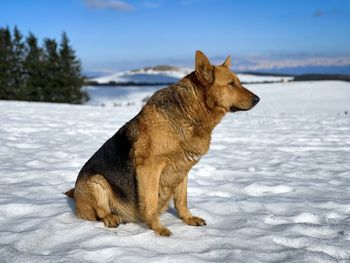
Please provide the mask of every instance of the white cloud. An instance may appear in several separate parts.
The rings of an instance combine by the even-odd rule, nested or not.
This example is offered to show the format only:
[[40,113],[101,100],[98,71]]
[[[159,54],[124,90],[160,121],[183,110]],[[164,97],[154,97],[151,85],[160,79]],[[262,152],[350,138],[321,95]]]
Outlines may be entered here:
[[115,0],[83,0],[83,1],[87,6],[91,8],[104,9],[111,9],[123,11],[131,11],[135,8],[133,6],[123,1]]

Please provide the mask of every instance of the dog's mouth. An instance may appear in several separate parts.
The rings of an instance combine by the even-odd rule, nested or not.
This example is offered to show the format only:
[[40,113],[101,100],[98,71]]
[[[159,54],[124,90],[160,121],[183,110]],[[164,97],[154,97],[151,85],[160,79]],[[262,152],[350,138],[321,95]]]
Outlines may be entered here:
[[235,106],[231,106],[230,108],[230,112],[234,113],[233,112],[243,111],[247,111],[250,109],[245,109],[239,108]]

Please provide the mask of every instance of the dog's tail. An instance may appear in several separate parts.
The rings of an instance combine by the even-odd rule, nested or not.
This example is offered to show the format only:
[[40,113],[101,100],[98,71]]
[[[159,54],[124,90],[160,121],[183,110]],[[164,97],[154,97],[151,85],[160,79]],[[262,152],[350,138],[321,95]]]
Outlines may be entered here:
[[73,188],[68,191],[64,193],[64,194],[73,199],[74,199],[74,190],[76,189]]

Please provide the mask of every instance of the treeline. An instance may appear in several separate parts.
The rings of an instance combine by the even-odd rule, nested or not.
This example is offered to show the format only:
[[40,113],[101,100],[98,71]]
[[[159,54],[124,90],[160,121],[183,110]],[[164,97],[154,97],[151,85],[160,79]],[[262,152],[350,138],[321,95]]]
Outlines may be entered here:
[[122,86],[120,87],[129,86],[164,86],[171,85],[175,83],[175,81],[173,82],[135,82],[131,81],[123,82],[110,81],[106,83],[100,83],[96,81],[87,80],[86,82],[85,80],[85,85],[90,86],[104,86],[115,87]]
[[53,39],[45,38],[41,47],[39,44],[37,37],[30,33],[25,39],[16,26],[12,32],[8,27],[0,28],[0,100],[20,100],[35,101],[56,102],[81,103],[88,99],[87,96],[81,89],[84,83],[84,79],[81,73],[81,64],[70,44],[66,33],[63,33],[59,44]]
[[350,75],[338,74],[301,74],[303,75],[298,75],[294,77],[294,81],[314,81],[329,80],[348,81],[349,83],[350,79]]

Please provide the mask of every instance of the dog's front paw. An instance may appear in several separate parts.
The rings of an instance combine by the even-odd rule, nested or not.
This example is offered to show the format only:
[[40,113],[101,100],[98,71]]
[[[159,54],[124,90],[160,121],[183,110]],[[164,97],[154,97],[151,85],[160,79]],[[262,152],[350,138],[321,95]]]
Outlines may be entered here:
[[109,214],[103,218],[102,221],[103,221],[105,226],[110,228],[114,228],[118,227],[120,222],[119,223],[119,219],[117,215],[111,214]]
[[172,235],[172,232],[170,230],[163,226],[161,226],[159,227],[155,228],[157,229],[153,229],[156,233],[157,234],[161,236],[168,236]]
[[206,221],[203,219],[199,217],[197,217],[193,216],[195,217],[185,218],[183,220],[184,222],[189,225],[196,226],[201,226],[206,225]]

